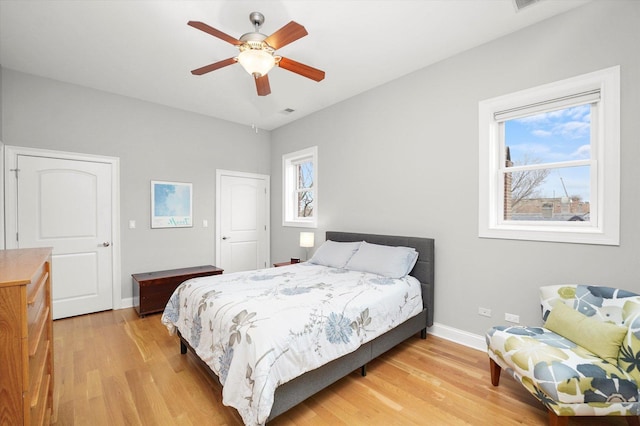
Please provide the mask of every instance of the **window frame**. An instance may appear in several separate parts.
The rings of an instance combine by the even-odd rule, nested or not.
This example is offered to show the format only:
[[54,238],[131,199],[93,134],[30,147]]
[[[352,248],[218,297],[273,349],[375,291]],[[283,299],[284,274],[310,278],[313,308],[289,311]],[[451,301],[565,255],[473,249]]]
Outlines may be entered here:
[[[317,228],[318,224],[318,154],[317,145],[294,152],[282,155],[282,176],[283,188],[282,192],[283,204],[283,217],[282,222],[283,226]],[[298,192],[296,166],[309,158],[313,165],[313,184],[311,192],[313,193],[313,217],[298,217],[298,208],[296,195]]]
[[[620,205],[620,66],[609,68],[479,102],[479,238],[491,238],[610,245],[619,245]],[[592,90],[600,90],[600,99],[592,110],[591,157],[591,217],[588,223],[554,221],[548,222],[504,220],[504,187],[501,175],[504,171],[505,147],[503,125],[495,117],[496,113],[567,97]]]

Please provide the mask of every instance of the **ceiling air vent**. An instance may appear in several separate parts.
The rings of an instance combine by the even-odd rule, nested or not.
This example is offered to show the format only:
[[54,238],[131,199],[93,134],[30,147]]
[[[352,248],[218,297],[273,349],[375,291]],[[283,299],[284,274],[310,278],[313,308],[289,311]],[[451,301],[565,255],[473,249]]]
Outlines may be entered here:
[[285,115],[287,115],[295,111],[295,110],[291,108],[287,108],[281,111],[281,113]]
[[532,5],[540,1],[541,0],[513,0],[514,8],[515,6],[516,12],[517,12],[521,11],[527,7]]

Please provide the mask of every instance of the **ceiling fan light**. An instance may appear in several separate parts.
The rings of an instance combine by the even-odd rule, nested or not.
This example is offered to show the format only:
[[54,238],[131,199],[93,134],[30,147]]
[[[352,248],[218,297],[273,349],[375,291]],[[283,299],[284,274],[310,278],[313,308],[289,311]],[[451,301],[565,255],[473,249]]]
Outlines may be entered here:
[[238,56],[238,61],[247,72],[257,78],[264,76],[275,66],[276,60],[273,55],[263,50],[253,49],[248,49],[240,52]]

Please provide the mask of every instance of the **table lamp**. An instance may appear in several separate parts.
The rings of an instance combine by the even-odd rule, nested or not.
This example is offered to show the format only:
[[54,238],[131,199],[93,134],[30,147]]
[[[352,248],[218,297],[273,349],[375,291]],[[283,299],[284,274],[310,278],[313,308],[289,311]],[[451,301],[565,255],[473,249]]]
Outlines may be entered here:
[[305,248],[306,252],[306,259],[304,260],[308,260],[309,256],[308,257],[309,249],[310,248],[314,246],[314,238],[315,234],[312,232],[300,232],[300,244],[299,242],[300,247]]

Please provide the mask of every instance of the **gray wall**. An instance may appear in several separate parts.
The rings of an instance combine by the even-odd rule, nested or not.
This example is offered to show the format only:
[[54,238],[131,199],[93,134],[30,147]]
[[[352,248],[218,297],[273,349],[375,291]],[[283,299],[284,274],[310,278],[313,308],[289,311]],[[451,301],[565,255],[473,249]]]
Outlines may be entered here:
[[[2,73],[2,141],[8,145],[120,157],[120,200],[121,212],[122,298],[131,297],[131,273],[215,263],[215,176],[217,168],[264,174],[270,174],[270,132],[255,133],[251,128],[175,109],[4,69]],[[150,229],[150,180],[192,182],[194,227],[175,229]],[[137,220],[137,229],[128,229],[129,219]],[[202,228],[202,219],[208,219],[209,228]]]
[[[640,117],[640,1],[596,2],[463,53],[273,131],[272,136],[272,258],[278,261],[300,253],[296,240],[300,229],[281,227],[281,158],[282,154],[316,144],[319,150],[319,224],[315,239],[324,240],[324,230],[350,231],[434,237],[436,241],[435,322],[479,335],[492,325],[504,322],[504,312],[520,315],[521,323],[541,324],[537,287],[557,283],[589,283],[621,287],[640,292],[640,238],[639,201]],[[483,239],[478,239],[478,101],[616,65],[621,65],[621,242],[620,247]],[[479,305],[493,310],[493,318],[478,316]]]

